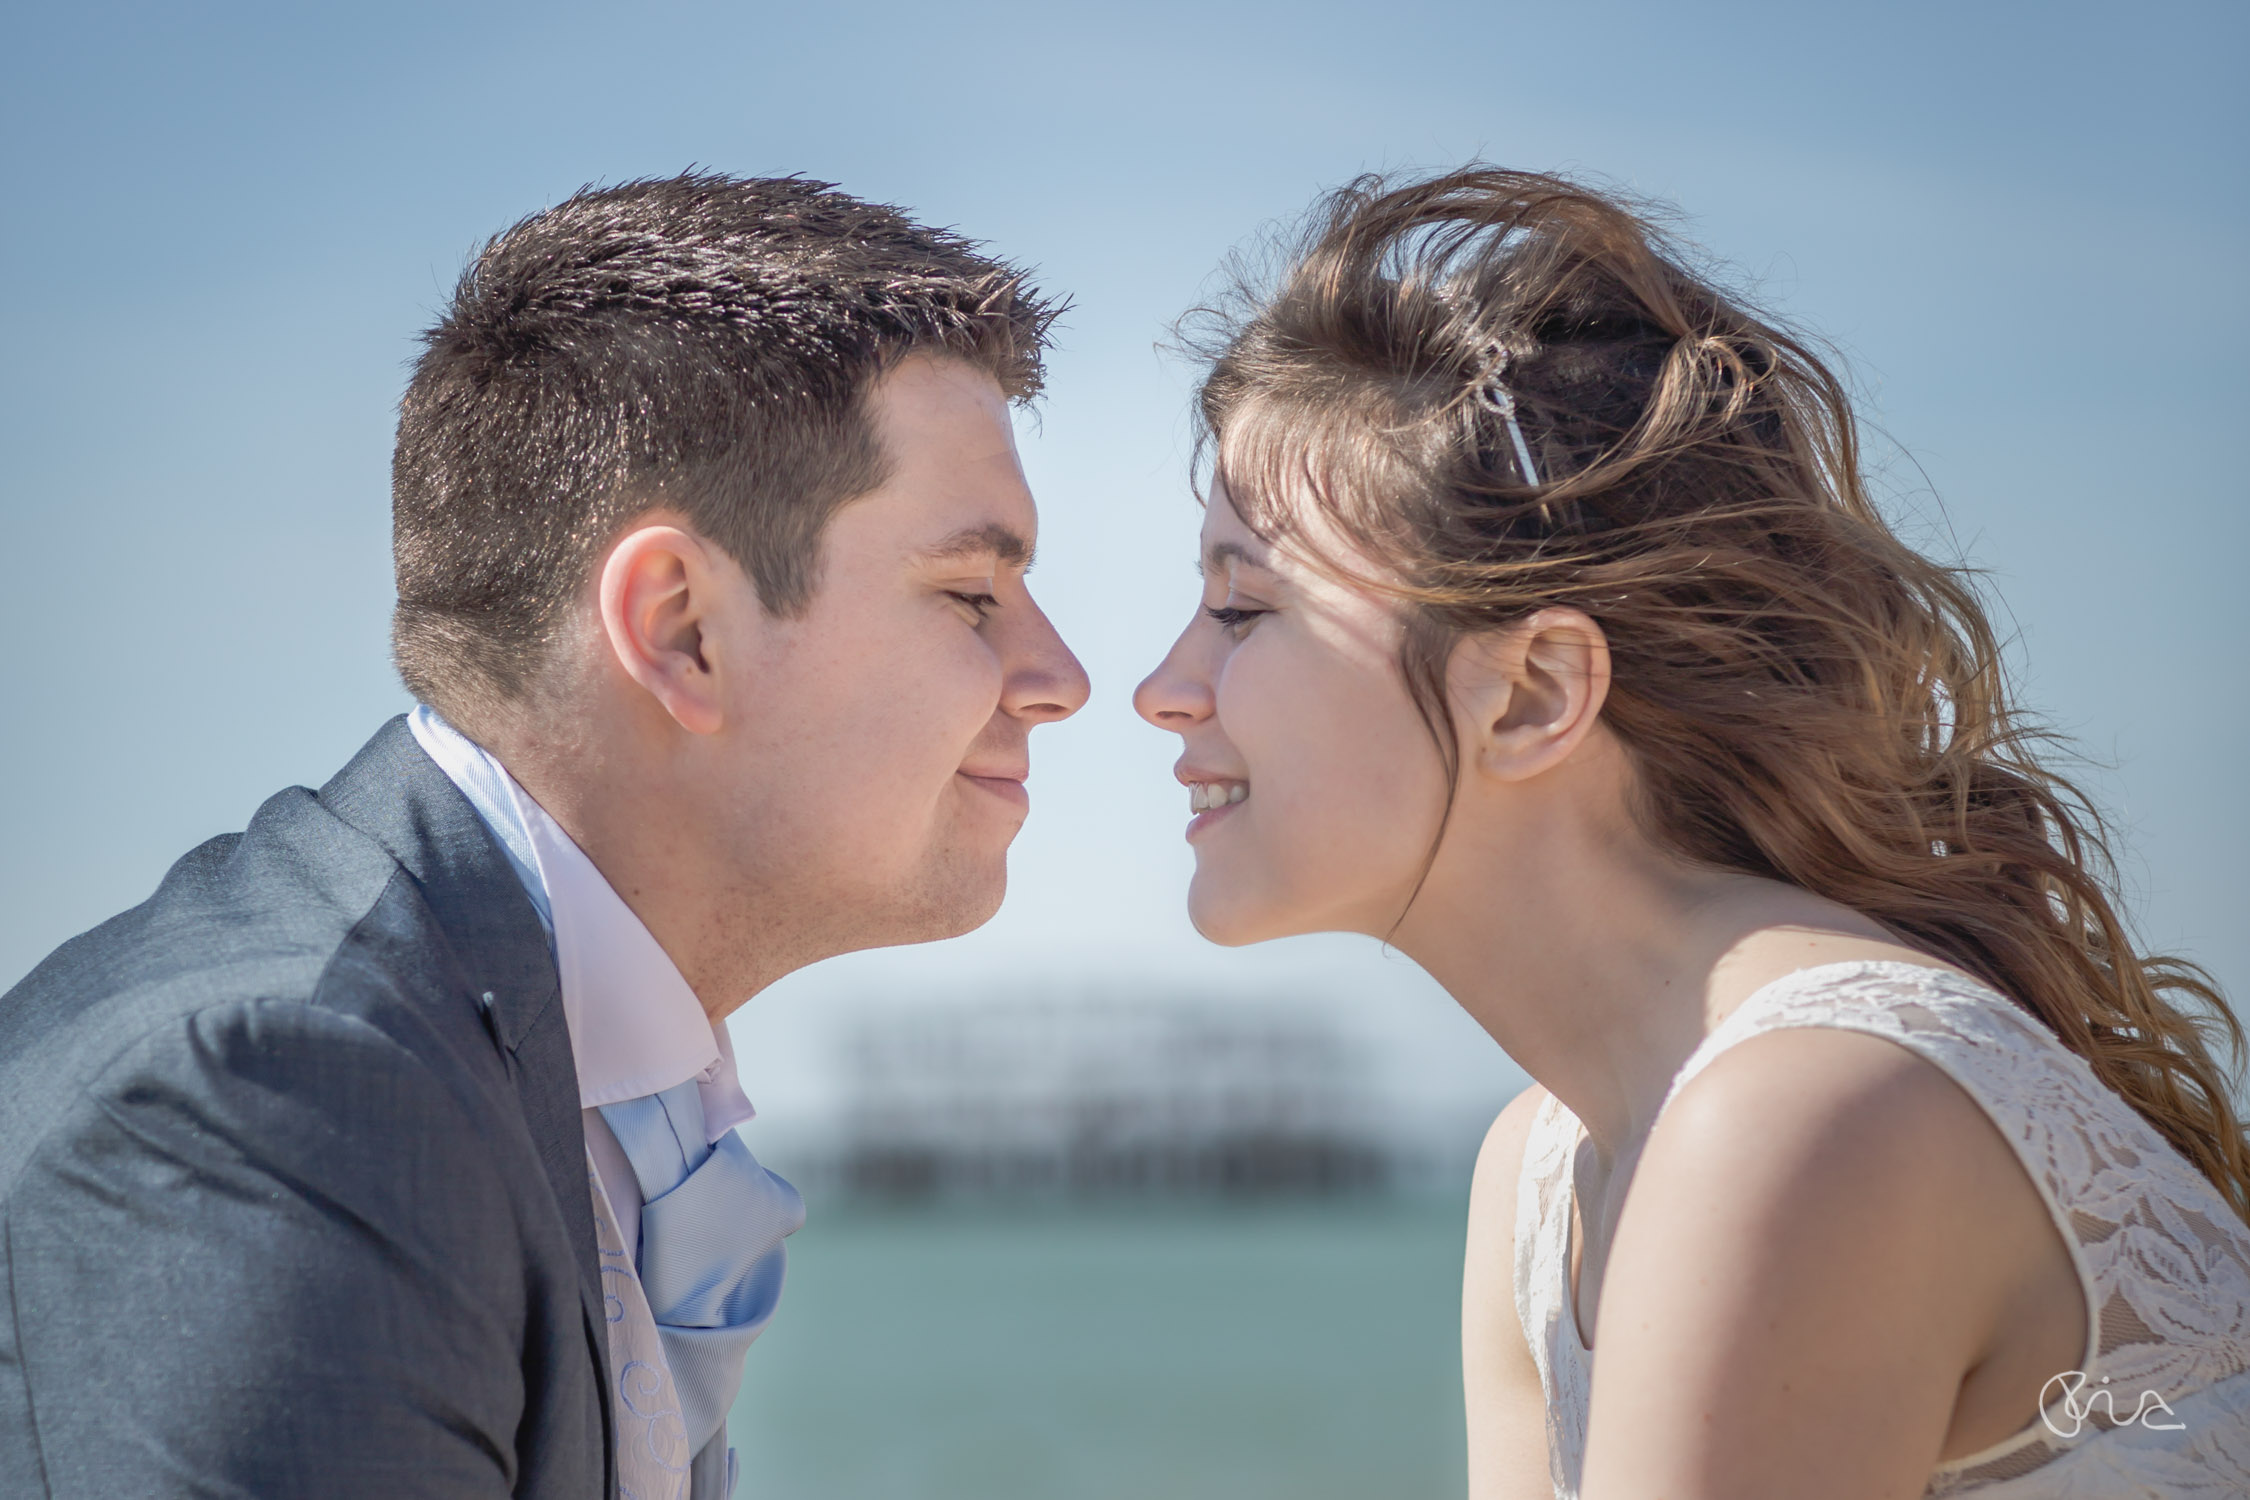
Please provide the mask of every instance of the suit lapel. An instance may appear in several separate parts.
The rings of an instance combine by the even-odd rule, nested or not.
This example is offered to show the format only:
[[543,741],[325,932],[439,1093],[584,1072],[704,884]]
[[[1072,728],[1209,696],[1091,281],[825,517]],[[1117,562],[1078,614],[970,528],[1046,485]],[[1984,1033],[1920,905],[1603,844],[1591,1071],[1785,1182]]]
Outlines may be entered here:
[[602,1322],[602,1295],[576,1071],[563,1008],[559,1003],[523,1007],[533,1012],[526,1017],[503,1016],[496,993],[494,1008],[496,1028],[508,1050],[526,1121],[578,1253],[583,1290],[590,1313]]
[[380,843],[416,881],[473,980],[463,1003],[483,1006],[577,1259],[588,1332],[602,1388],[607,1386],[606,1318],[600,1280],[576,1072],[556,968],[537,914],[501,849],[471,804],[415,742],[403,716],[391,720],[319,794],[324,807]]

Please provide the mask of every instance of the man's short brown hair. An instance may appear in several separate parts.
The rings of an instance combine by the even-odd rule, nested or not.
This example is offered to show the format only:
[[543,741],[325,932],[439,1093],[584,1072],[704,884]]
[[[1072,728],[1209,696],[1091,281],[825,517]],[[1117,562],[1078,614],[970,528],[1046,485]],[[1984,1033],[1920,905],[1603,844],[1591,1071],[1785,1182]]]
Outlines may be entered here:
[[868,388],[903,355],[943,351],[991,373],[1012,400],[1036,395],[1053,306],[1018,271],[957,236],[803,178],[751,179],[696,173],[584,191],[491,239],[462,277],[447,312],[430,331],[401,406],[393,468],[396,664],[409,690],[455,718],[525,694],[592,563],[630,518],[658,505],[679,511],[742,565],[772,613],[798,613],[814,593],[820,534],[838,507],[882,483],[886,463],[864,407]]

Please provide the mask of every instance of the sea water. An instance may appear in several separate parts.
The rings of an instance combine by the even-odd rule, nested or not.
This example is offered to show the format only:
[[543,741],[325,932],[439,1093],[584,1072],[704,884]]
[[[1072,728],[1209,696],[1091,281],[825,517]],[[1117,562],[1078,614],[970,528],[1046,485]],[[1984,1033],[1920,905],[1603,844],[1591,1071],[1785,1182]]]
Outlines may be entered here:
[[1378,1198],[1326,1205],[957,1205],[913,1211],[814,1210],[792,1245],[781,1312],[753,1350],[729,1431],[742,1463],[738,1500],[1204,1500],[1455,1497],[1464,1490],[1458,1344],[1462,1204]]

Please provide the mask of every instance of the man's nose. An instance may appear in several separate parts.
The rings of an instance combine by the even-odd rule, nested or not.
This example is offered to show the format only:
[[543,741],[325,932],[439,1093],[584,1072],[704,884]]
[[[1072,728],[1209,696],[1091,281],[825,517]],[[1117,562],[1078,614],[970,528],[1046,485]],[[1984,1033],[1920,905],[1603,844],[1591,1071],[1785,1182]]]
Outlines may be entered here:
[[1184,631],[1160,664],[1136,689],[1132,703],[1141,717],[1157,728],[1181,733],[1210,718],[1216,706],[1207,674],[1191,669],[1186,657],[1190,634]]
[[1011,716],[1034,724],[1060,721],[1083,708],[1090,695],[1090,681],[1082,665],[1041,610],[1031,606],[1032,622],[1009,670],[1004,684],[1003,707]]

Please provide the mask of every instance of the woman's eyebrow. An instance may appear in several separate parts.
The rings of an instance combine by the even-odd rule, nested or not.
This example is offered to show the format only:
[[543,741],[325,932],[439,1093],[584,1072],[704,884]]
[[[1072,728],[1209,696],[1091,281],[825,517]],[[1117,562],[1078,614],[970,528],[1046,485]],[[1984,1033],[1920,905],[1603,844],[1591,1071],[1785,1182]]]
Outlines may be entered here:
[[1211,544],[1203,553],[1199,563],[1199,570],[1206,576],[1224,571],[1226,564],[1230,561],[1238,562],[1245,566],[1270,571],[1263,552],[1235,542],[1222,541]]
[[1034,545],[1007,525],[995,522],[962,528],[915,554],[919,559],[934,563],[949,563],[990,557],[1001,565],[1028,571],[1035,559]]

